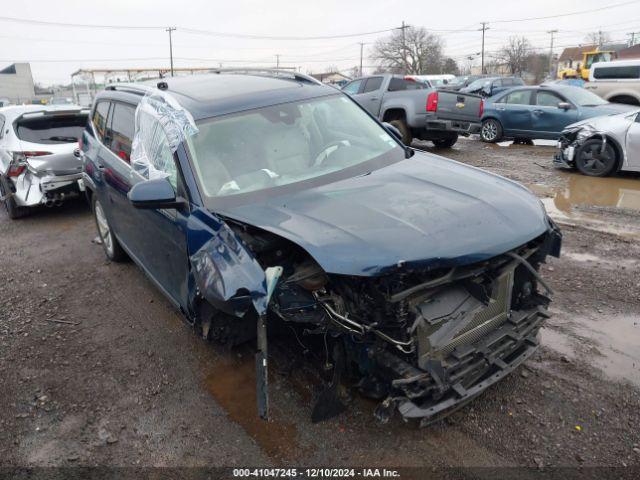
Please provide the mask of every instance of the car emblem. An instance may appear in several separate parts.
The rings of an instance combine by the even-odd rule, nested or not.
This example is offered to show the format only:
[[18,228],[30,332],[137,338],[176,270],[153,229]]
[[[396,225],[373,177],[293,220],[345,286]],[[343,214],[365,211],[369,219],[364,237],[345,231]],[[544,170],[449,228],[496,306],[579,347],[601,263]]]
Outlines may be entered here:
[[465,105],[463,102],[458,102],[457,104],[456,102],[456,107],[459,109],[463,109]]

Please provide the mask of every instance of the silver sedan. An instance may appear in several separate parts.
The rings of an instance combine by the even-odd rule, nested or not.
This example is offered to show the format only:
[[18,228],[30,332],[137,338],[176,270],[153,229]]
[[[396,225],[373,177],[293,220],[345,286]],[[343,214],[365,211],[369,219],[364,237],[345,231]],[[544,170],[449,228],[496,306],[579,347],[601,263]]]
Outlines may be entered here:
[[82,171],[82,163],[79,157],[78,141],[87,122],[88,111],[72,105],[58,106],[27,105],[0,108],[0,200],[4,203],[10,218],[17,218],[27,214],[30,208],[40,205],[52,206],[61,204],[67,197],[78,194],[83,187],[81,179]]
[[558,142],[559,150],[555,157],[554,162],[557,166],[576,168],[585,175],[594,176],[606,176],[618,171],[640,171],[640,108],[632,111],[619,114],[595,117],[587,120],[569,125],[564,129]]

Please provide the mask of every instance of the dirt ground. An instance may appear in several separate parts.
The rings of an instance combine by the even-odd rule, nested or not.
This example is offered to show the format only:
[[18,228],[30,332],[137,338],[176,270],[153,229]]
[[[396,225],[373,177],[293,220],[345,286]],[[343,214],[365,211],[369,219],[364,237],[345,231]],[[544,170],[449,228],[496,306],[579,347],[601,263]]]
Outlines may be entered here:
[[259,465],[446,466],[640,466],[640,176],[627,175],[609,179],[590,179],[552,168],[552,147],[488,145],[464,138],[452,149],[437,153],[522,182],[543,198],[549,212],[560,222],[564,235],[563,255],[542,268],[555,293],[551,318],[543,332],[543,346],[524,366],[441,423],[423,430],[396,418],[386,425],[377,424],[372,414],[375,405],[355,396],[347,412],[332,420],[312,425],[310,414],[315,391],[303,364],[274,350],[271,395],[273,420],[268,423],[256,419],[253,352],[250,347],[228,350],[201,340],[133,263],[115,264],[106,262],[100,245],[91,243],[96,234],[92,216],[82,201],[43,211],[24,219],[10,222],[3,210],[0,214],[0,438],[0,466],[138,465],[143,466],[255,466]]

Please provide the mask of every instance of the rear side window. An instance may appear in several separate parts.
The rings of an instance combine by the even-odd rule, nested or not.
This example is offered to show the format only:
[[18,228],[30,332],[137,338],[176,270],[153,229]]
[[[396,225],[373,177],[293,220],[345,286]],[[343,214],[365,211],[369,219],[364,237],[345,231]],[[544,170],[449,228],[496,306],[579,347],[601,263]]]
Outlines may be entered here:
[[4,131],[5,119],[1,114],[0,116],[0,139],[4,137]]
[[346,85],[343,89],[346,93],[351,94],[357,94],[363,81],[363,80],[359,79],[361,80],[356,80]]
[[371,77],[366,80],[365,86],[363,92],[364,93],[375,91],[377,91],[381,87],[383,79],[382,77]]
[[388,87],[388,91],[418,90],[426,88],[426,85],[422,83],[408,80],[400,78],[392,78]]
[[510,93],[504,97],[500,103],[512,104],[517,105],[529,105],[530,101],[531,91],[529,90],[519,90]]
[[65,115],[47,115],[31,118],[22,118],[17,121],[16,126],[16,134],[20,140],[28,142],[43,144],[53,144],[76,143],[81,136],[87,122],[87,115],[81,114]]
[[135,107],[124,103],[114,102],[111,118],[111,126],[109,134],[110,140],[108,147],[111,151],[124,161],[129,162],[130,160],[131,149],[135,125]]
[[593,75],[595,79],[640,79],[640,65],[635,66],[620,66],[598,67],[594,67]]
[[100,140],[103,141],[106,135],[107,119],[110,103],[111,102],[104,101],[98,103],[95,109],[92,120],[96,131]]

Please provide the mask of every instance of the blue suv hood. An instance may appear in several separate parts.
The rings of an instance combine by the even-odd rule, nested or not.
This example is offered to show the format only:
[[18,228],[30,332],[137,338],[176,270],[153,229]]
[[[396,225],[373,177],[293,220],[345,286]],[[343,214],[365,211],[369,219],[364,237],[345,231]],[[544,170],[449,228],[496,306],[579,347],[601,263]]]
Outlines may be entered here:
[[525,188],[507,179],[437,156],[417,152],[413,157],[364,175],[268,199],[263,202],[233,207],[218,213],[276,234],[293,242],[308,252],[327,273],[367,276],[379,275],[400,268],[434,268],[468,264],[492,257],[524,244],[545,232],[549,227],[544,210],[537,198]]

